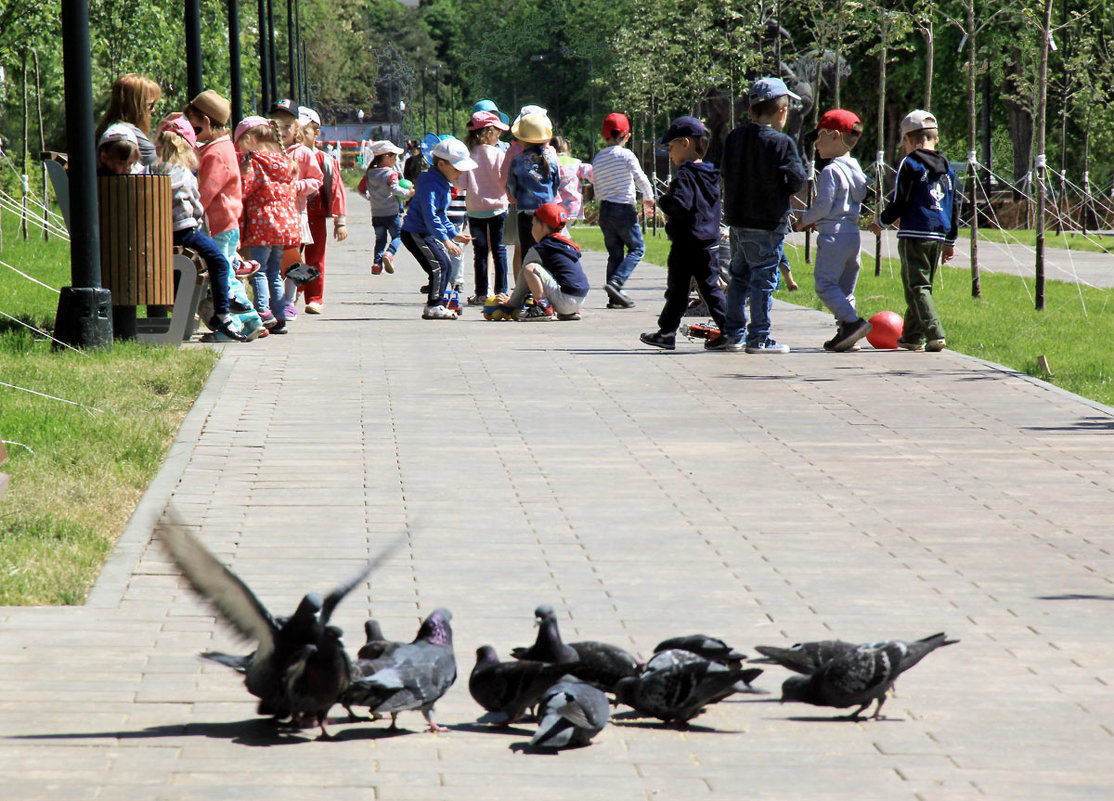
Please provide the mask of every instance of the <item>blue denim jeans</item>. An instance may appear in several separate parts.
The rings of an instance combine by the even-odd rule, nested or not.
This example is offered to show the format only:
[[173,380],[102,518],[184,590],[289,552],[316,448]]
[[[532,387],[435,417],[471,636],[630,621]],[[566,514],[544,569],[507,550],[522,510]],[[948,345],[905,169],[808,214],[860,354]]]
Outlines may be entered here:
[[473,236],[474,276],[476,294],[486,298],[489,290],[487,266],[487,258],[490,250],[494,263],[494,290],[496,294],[508,292],[508,270],[505,245],[503,241],[503,232],[507,214],[503,213],[492,217],[469,217],[469,229]]
[[202,257],[208,269],[213,301],[214,314],[221,315],[229,313],[228,263],[218,243],[195,227],[173,232],[173,241],[175,245],[192,249]]
[[599,222],[608,256],[606,275],[607,282],[619,287],[623,286],[640,261],[645,251],[644,244],[635,206],[603,201],[599,209]]
[[235,276],[235,268],[237,261],[237,254],[240,238],[239,228],[233,228],[211,237],[218,245],[229,264],[229,272],[228,283],[230,298],[235,300],[244,305],[250,304],[244,284]]
[[273,246],[254,246],[250,248],[251,258],[259,262],[264,269],[251,276],[254,298],[254,307],[261,316],[273,310],[276,318],[285,319],[284,304],[284,283],[281,274],[281,267],[285,248],[281,245]]
[[[772,293],[778,287],[780,252],[785,233],[731,226],[732,257],[727,297],[727,336],[729,342],[738,343],[745,339],[747,346],[761,346],[769,340]],[[750,321],[748,326],[746,309],[749,303]]]
[[373,256],[373,264],[380,264],[384,253],[388,253],[393,257],[401,246],[400,234],[401,230],[401,215],[391,216],[374,216],[372,220],[375,238],[375,244]]

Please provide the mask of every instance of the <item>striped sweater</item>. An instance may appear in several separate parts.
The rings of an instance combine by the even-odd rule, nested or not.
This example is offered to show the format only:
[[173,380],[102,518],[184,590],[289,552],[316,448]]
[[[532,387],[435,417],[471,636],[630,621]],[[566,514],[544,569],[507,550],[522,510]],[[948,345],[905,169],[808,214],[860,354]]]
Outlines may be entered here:
[[634,154],[629,150],[620,146],[611,146],[599,151],[592,162],[592,175],[591,180],[597,200],[621,204],[631,205],[635,203],[635,183],[645,199],[654,199],[653,188]]

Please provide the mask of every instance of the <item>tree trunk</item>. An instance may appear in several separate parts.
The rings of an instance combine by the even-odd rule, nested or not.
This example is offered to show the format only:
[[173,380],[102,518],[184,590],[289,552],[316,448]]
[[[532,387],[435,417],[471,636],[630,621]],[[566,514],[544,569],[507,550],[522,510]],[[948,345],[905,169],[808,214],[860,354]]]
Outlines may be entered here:
[[929,17],[926,21],[926,26],[923,30],[926,42],[925,56],[926,60],[925,89],[925,101],[924,108],[930,111],[932,107],[932,98],[934,63],[934,23],[932,17],[934,10],[933,6],[929,3],[928,8]]
[[1048,55],[1051,24],[1052,0],[1044,0],[1044,15],[1043,19],[1039,81],[1039,94],[1037,108],[1037,147],[1035,176],[1037,184],[1036,237],[1036,268],[1035,307],[1039,312],[1045,308],[1044,220],[1046,164],[1045,149]]
[[977,89],[976,34],[974,8],[975,0],[966,0],[968,61],[968,112],[969,118],[967,192],[970,211],[970,254],[971,288],[972,297],[977,298],[981,297],[981,284],[978,261],[978,225],[976,148],[977,136]]

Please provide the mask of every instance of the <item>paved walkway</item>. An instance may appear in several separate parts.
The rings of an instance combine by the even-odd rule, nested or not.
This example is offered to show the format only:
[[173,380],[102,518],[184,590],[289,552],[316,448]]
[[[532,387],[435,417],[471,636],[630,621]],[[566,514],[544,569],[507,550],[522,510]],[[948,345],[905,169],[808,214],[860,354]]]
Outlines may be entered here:
[[[1098,287],[1114,287],[1114,254],[1053,247],[1047,247],[1045,262],[1045,279]],[[1009,245],[981,238],[979,242],[979,265],[981,272],[1004,273],[1031,279],[1035,277],[1035,250],[1032,246]],[[956,253],[951,265],[962,269],[970,269],[970,239],[960,237],[956,244]],[[898,260],[896,231],[885,232],[882,257]],[[876,242],[873,234],[862,232],[862,249],[872,260],[875,252]],[[791,234],[788,239],[792,245],[803,247],[804,234]],[[1092,235],[1091,240],[1097,239],[1114,247],[1114,239]],[[811,246],[815,248],[815,237]]]
[[[369,277],[369,220],[357,207],[350,243],[332,250],[326,316],[297,319],[289,336],[228,348],[120,546],[83,608],[0,608],[0,796],[25,801],[232,799],[650,799],[1109,800],[1114,782],[1114,558],[1114,411],[956,353],[823,353],[817,346],[830,332],[826,315],[779,304],[774,312],[777,337],[795,347],[785,358],[705,353],[692,344],[671,355],[638,347],[637,333],[652,326],[664,283],[659,267],[636,272],[634,311],[606,311],[602,292],[592,292],[583,322],[534,325],[483,322],[474,310],[457,323],[421,322],[417,267],[404,257],[395,276]],[[917,638],[942,630],[963,642],[932,655],[902,680],[882,722],[830,722],[828,710],[775,703],[784,672],[773,668],[757,681],[772,694],[719,704],[682,732],[620,714],[591,747],[546,758],[518,752],[531,727],[483,731],[465,684],[476,646],[492,642],[502,654],[533,639],[532,610],[543,601],[557,606],[566,638],[612,640],[646,657],[660,638],[699,631],[721,635],[741,649],[813,639]],[[427,735],[417,712],[403,716],[399,734],[334,715],[335,742],[274,734],[232,673],[195,658],[201,649],[240,647],[192,597],[148,538],[168,494],[209,544],[278,613],[288,612],[304,590],[327,590],[402,531],[409,544],[337,611],[354,649],[370,609],[393,637],[410,638],[422,616],[440,604],[452,608],[461,678],[437,708],[450,734]],[[594,286],[601,284],[602,260],[587,256]]]

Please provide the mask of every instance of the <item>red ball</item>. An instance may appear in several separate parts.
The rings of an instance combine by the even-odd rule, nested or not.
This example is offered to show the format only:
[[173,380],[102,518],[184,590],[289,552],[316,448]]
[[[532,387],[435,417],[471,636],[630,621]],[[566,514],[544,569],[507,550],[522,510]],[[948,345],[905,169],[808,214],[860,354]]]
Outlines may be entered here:
[[875,314],[869,319],[872,329],[866,338],[874,349],[896,349],[903,330],[903,317],[891,311],[882,311]]

